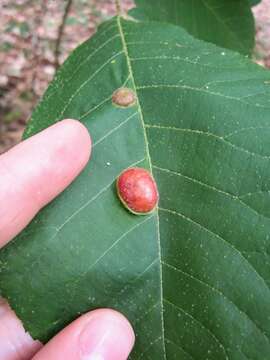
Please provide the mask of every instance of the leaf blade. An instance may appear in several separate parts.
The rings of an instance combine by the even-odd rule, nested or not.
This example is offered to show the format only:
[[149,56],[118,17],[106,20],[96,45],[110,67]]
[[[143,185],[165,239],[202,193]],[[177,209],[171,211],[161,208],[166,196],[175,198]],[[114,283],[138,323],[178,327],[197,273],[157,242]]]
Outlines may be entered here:
[[[269,172],[268,167],[270,152],[266,142],[263,153],[257,127],[269,127],[269,105],[267,101],[269,74],[238,55],[195,40],[177,27],[167,25],[127,22],[119,18],[104,26],[115,38],[101,47],[109,39],[101,34],[70,58],[42,103],[34,114],[30,132],[34,133],[47,126],[50,113],[55,114],[50,121],[58,120],[60,116],[83,117],[82,121],[90,130],[95,144],[92,161],[77,181],[53,203],[42,212],[20,237],[0,253],[0,289],[7,295],[32,334],[42,339],[48,338],[79,314],[91,308],[109,306],[120,310],[129,317],[139,335],[132,359],[173,359],[176,353],[186,358],[242,359],[244,354],[251,358],[267,359],[269,355],[269,322],[265,314],[269,314],[269,270],[268,247],[269,219],[261,215],[261,203],[245,199],[246,195],[269,187]],[[159,212],[145,219],[131,215],[124,210],[116,198],[114,180],[124,167],[136,165],[152,168],[160,190],[161,199]],[[126,109],[117,108],[112,105],[109,95],[123,84],[136,90],[141,110],[137,106]],[[90,57],[88,64],[85,59],[96,50],[90,47],[101,48],[100,58]],[[122,31],[125,37],[126,51],[115,57],[124,47],[120,36],[116,36]],[[79,81],[70,87],[70,76],[66,79],[70,70]],[[243,141],[242,133],[247,133],[248,141]],[[65,297],[65,303],[54,301]],[[19,297],[23,288],[25,299]],[[263,255],[265,260],[262,265],[259,260]],[[159,222],[160,239],[156,228]],[[94,99],[88,95],[97,93]],[[149,148],[148,156],[145,138]],[[54,268],[48,271],[48,264]],[[122,29],[119,33],[119,21]]]
[[183,27],[192,35],[199,39],[213,43],[219,46],[237,51],[246,55],[252,53],[254,46],[255,32],[254,19],[251,11],[249,2],[245,0],[234,2],[236,1],[204,0],[197,1],[185,0],[161,0],[157,1],[151,0],[136,0],[135,2],[137,7],[130,11],[130,15],[139,20],[151,20],[171,23]]

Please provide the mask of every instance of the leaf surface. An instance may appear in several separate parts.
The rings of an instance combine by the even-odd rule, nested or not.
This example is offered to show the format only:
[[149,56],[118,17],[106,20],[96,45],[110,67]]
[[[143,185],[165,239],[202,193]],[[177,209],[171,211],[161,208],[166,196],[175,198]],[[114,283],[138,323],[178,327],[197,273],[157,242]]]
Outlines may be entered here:
[[261,1],[262,0],[249,0],[251,6],[255,6],[259,4]]
[[183,27],[191,34],[197,38],[210,42],[223,47],[237,51],[244,54],[251,54],[254,47],[255,32],[254,19],[250,8],[250,4],[248,0],[135,0],[136,7],[130,11],[130,15],[140,20],[152,20],[172,23]]
[[[22,234],[0,252],[0,288],[33,337],[46,341],[78,315],[93,308],[110,307],[120,310],[131,320],[137,335],[136,346],[130,358],[134,360],[206,359],[211,360],[268,360],[270,356],[270,263],[269,259],[270,245],[270,166],[270,107],[269,98],[270,74],[244,57],[194,39],[179,27],[167,24],[135,22],[116,18],[104,24],[93,38],[82,45],[66,61],[35,111],[26,133],[27,137],[64,118],[79,118],[90,131],[94,145],[91,161],[77,180],[61,195],[38,215]],[[125,210],[116,196],[115,181],[124,168],[137,165],[151,169],[159,186],[160,202],[157,212],[145,217],[132,215]],[[132,88],[137,97],[137,104],[127,108],[116,107],[111,100],[112,93],[122,85]]]

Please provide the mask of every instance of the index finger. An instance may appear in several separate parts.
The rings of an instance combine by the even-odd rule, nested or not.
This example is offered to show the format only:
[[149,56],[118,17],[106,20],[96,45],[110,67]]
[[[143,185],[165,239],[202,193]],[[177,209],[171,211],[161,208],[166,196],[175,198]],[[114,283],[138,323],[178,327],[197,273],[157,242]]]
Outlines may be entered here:
[[0,248],[20,232],[33,218],[39,210],[47,204],[67,187],[81,171],[85,166],[89,160],[91,149],[91,142],[89,134],[86,128],[79,121],[68,119],[57,123],[49,128],[30,138],[24,141],[0,157]]

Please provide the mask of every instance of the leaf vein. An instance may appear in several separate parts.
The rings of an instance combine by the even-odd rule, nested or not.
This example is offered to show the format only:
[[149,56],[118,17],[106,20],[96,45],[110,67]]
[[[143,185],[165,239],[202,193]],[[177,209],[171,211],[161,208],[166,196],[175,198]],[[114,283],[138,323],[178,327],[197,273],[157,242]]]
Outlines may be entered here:
[[[79,120],[81,120],[98,109],[103,105],[108,102],[108,101],[112,99],[112,95],[110,94],[109,96],[104,99],[99,103],[91,108],[86,112],[82,115],[80,116]],[[127,83],[129,79],[129,75],[126,80],[125,80],[121,86],[122,87],[124,87]]]
[[215,134],[199,130],[197,130],[185,128],[171,127],[159,125],[155,125],[145,124],[146,128],[151,128],[155,129],[178,131],[190,133],[195,133],[197,134],[215,138],[220,141],[239,151],[244,152],[252,156],[257,157],[257,156],[268,160],[270,159],[270,156],[264,155],[260,155],[262,154],[252,152],[246,149],[234,144],[227,140],[225,138]]
[[[122,41],[123,46],[123,50],[127,60],[127,65],[131,79],[137,99],[138,112],[139,112],[141,120],[144,136],[146,147],[146,151],[151,173],[152,173],[152,169],[151,156],[150,156],[148,140],[146,132],[145,123],[140,103],[137,91],[137,88],[130,59],[126,42],[125,34],[124,33],[121,22],[121,16],[117,16],[117,21]],[[165,343],[164,336],[165,338],[164,320],[163,297],[163,285],[162,276],[161,255],[160,234],[159,225],[159,221],[158,210],[157,213],[157,223],[158,245],[158,249],[160,261],[160,294],[161,306],[161,310],[162,336],[163,349],[165,360],[167,359]]]
[[136,320],[135,318],[134,325],[141,321],[141,320],[145,318],[145,316],[152,312],[158,305],[162,306],[161,305],[159,301],[157,302],[153,305],[145,312],[138,318]]
[[128,117],[118,125],[117,126],[113,128],[109,131],[103,136],[99,139],[93,144],[92,148],[94,147],[103,141],[116,131],[124,125],[131,119],[136,115],[139,113],[137,111]]
[[70,97],[67,101],[60,114],[58,120],[60,120],[68,107],[76,96],[78,95],[85,85],[91,81],[95,76],[109,64],[110,64],[112,60],[123,54],[123,51],[120,51],[112,56],[104,63],[86,80],[82,83],[79,87]]
[[198,92],[205,93],[210,95],[217,96],[227,99],[237,101],[241,103],[252,107],[256,107],[269,109],[270,107],[269,106],[265,106],[258,103],[253,103],[247,102],[238,97],[226,95],[221,93],[210,91],[202,87],[198,88],[191,86],[187,85],[171,84],[149,84],[147,85],[143,85],[137,86],[137,90],[151,89],[154,88],[174,88],[185,89]]
[[180,61],[203,67],[205,67],[213,69],[219,69],[219,67],[210,64],[202,63],[198,62],[199,59],[198,55],[197,57],[198,61],[194,61],[187,59],[189,58],[183,58],[179,56],[165,56],[165,55],[163,56],[145,57],[131,58],[131,61],[136,62],[136,61],[153,60],[167,60]]
[[177,344],[171,340],[166,337],[165,340],[166,342],[170,343],[175,346],[180,350],[186,354],[189,358],[195,360],[194,357],[181,346],[178,344]]
[[117,294],[123,294],[132,284],[138,280],[157,262],[158,258],[157,258],[151,262],[143,271],[143,272],[138,275],[131,283],[129,283],[120,289]]
[[[203,225],[188,217],[180,213],[170,209],[163,208],[159,208],[160,210],[180,217],[195,225],[219,239],[235,251],[240,257],[249,267],[257,276],[259,280],[261,280],[264,286],[267,291],[270,291],[270,289],[268,285],[261,275],[260,275],[250,261],[243,255],[241,251],[236,248],[233,244],[226,240],[218,234],[207,228]],[[259,327],[254,320],[253,320],[246,314],[250,319],[256,326],[264,336],[267,340],[269,343],[270,341],[268,337],[263,330]]]
[[245,50],[245,46],[244,48],[243,43],[241,39],[232,31],[230,26],[224,22],[220,16],[216,13],[217,8],[213,7],[211,7],[207,1],[203,0],[202,1],[205,6],[214,16],[217,20],[217,21],[221,23],[224,27],[231,35],[236,41],[240,49],[242,49],[244,52]]
[[245,207],[249,209],[257,215],[257,216],[262,217],[269,219],[269,217],[265,215],[260,213],[248,204],[243,200],[242,199],[243,197],[248,196],[255,194],[270,192],[270,190],[264,191],[260,191],[252,193],[253,192],[242,195],[235,195],[215,187],[200,180],[190,177],[179,172],[174,171],[154,165],[152,167],[158,170],[166,172],[176,176],[182,177],[188,180],[201,185],[202,186],[206,187],[214,191],[225,195],[229,197],[233,200],[237,201]]
[[238,305],[236,304],[222,292],[218,289],[212,286],[211,285],[195,276],[188,273],[179,268],[165,262],[162,263],[169,268],[186,276],[200,283],[210,289],[214,292],[219,294],[223,299],[233,305],[234,308],[238,310],[240,314],[241,314],[249,320],[259,331],[266,339],[269,343],[269,339],[262,329],[258,327],[258,326],[254,320],[250,318],[248,314],[241,309],[240,309]]
[[225,354],[226,360],[229,360],[227,353],[224,346],[214,333],[200,321],[184,309],[177,305],[167,299],[164,299],[168,304],[175,308],[179,310],[187,316],[197,323],[209,333],[214,339],[220,348],[222,348]]

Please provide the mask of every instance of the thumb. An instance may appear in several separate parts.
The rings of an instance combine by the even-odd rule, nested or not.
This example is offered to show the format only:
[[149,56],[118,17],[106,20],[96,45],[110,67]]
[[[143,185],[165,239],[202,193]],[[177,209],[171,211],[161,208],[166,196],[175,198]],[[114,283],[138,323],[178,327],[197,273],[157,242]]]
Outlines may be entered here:
[[82,316],[76,320],[58,334],[34,356],[33,360],[122,360],[126,360],[130,353],[134,344],[134,333],[131,326],[124,316],[114,310],[104,309],[99,309]]

